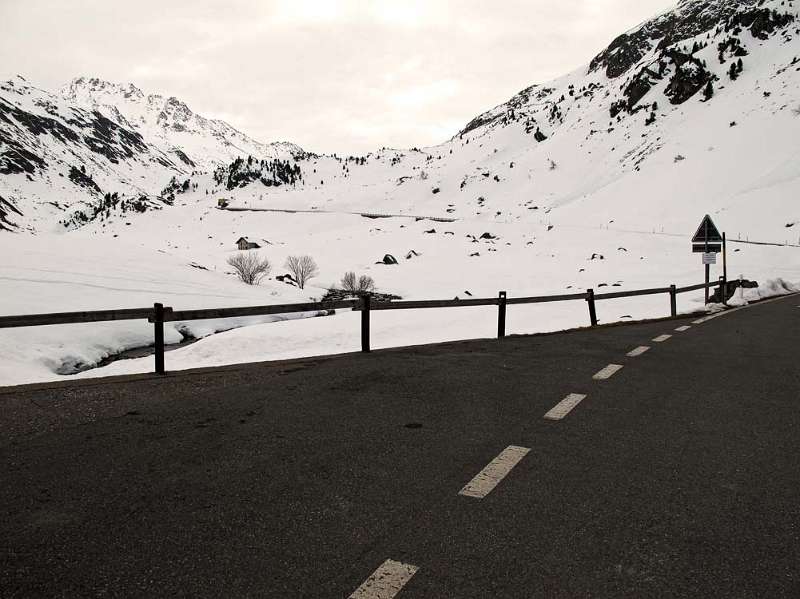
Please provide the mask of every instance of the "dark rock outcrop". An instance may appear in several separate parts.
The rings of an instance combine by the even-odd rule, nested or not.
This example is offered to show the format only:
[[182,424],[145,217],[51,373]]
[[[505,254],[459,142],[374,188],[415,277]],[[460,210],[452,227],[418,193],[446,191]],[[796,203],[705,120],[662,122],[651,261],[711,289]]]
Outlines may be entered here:
[[692,56],[674,50],[665,52],[666,57],[670,58],[675,66],[675,71],[665,91],[665,95],[670,98],[670,102],[675,105],[682,104],[692,97],[707,85],[714,77],[703,65],[698,59]]
[[[746,280],[741,280],[736,279],[736,280],[727,281],[724,301],[726,302],[732,298],[736,291],[740,288],[748,289],[752,288],[756,288],[760,285],[755,281]],[[723,290],[722,286],[716,288],[709,301],[712,303],[723,303],[722,294]]]
[[780,13],[776,11],[765,8],[755,8],[735,14],[730,21],[730,27],[735,27],[739,26],[750,30],[751,34],[755,37],[762,40],[767,40],[774,32],[791,24],[795,19],[794,15],[789,13]]
[[369,292],[365,294],[354,294],[341,289],[332,288],[327,290],[326,294],[322,297],[321,302],[336,301],[346,300],[367,295],[375,302],[388,302],[404,299],[400,296],[395,294],[375,292],[376,291]]
[[275,279],[280,282],[294,286],[297,286],[297,282],[292,275],[287,273],[288,274],[280,275],[276,276]]
[[26,149],[23,145],[12,139],[0,135],[0,175],[25,173],[31,175],[38,169],[43,169],[45,166],[45,162],[42,158]]
[[10,220],[10,214],[14,213],[21,217],[24,214],[12,203],[1,196],[0,197],[0,230],[10,231],[16,228],[16,224]]
[[756,0],[689,0],[683,2],[677,9],[649,21],[639,28],[618,37],[602,52],[590,62],[589,73],[603,69],[609,78],[614,79],[626,73],[638,63],[653,47],[657,42],[657,47],[663,49],[707,31],[719,23],[727,20],[745,5],[754,4]]
[[94,181],[91,176],[86,174],[85,169],[79,169],[73,166],[74,167],[70,167],[69,178],[74,184],[99,193],[102,192],[100,188]]

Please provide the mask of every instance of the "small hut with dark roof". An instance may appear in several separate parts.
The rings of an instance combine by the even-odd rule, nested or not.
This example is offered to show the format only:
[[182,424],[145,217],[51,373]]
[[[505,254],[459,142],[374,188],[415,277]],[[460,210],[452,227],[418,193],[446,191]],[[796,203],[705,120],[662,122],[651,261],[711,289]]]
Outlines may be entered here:
[[239,250],[243,250],[258,249],[262,246],[254,242],[250,242],[246,237],[240,237],[236,243]]

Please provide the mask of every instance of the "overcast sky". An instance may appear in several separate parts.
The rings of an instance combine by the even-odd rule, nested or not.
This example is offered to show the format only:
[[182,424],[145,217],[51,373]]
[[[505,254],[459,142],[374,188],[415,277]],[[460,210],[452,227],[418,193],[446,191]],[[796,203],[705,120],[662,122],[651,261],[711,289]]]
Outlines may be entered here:
[[452,136],[472,117],[504,101],[523,88],[565,74],[585,64],[619,34],[674,4],[676,0],[223,0],[0,0],[0,77],[18,74],[45,88],[55,90],[75,76],[95,76],[117,82],[133,82],[146,92],[177,96],[199,114],[223,119],[260,141],[289,140],[316,152],[362,153],[382,147],[409,147],[436,144]]

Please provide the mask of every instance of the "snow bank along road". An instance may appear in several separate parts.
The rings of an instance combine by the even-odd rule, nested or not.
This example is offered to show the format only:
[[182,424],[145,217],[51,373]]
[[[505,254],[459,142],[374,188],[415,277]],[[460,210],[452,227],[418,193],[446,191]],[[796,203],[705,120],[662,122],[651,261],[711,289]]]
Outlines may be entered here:
[[0,594],[4,596],[118,596],[434,598],[539,597],[796,597],[800,589],[800,504],[795,500],[800,478],[795,458],[800,452],[800,382],[796,346],[800,317],[799,296],[789,296],[709,319],[682,319],[536,337],[464,342],[265,365],[255,364],[176,374],[10,388],[0,391]]

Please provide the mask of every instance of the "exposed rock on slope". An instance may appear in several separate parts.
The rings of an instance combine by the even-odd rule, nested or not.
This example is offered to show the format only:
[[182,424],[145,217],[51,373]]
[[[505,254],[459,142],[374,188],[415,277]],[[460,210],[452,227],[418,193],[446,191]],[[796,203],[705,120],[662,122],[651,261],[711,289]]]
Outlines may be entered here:
[[16,208],[16,206],[1,196],[0,197],[0,230],[10,231],[16,228],[16,224],[11,219],[13,213],[20,217],[24,215]]

